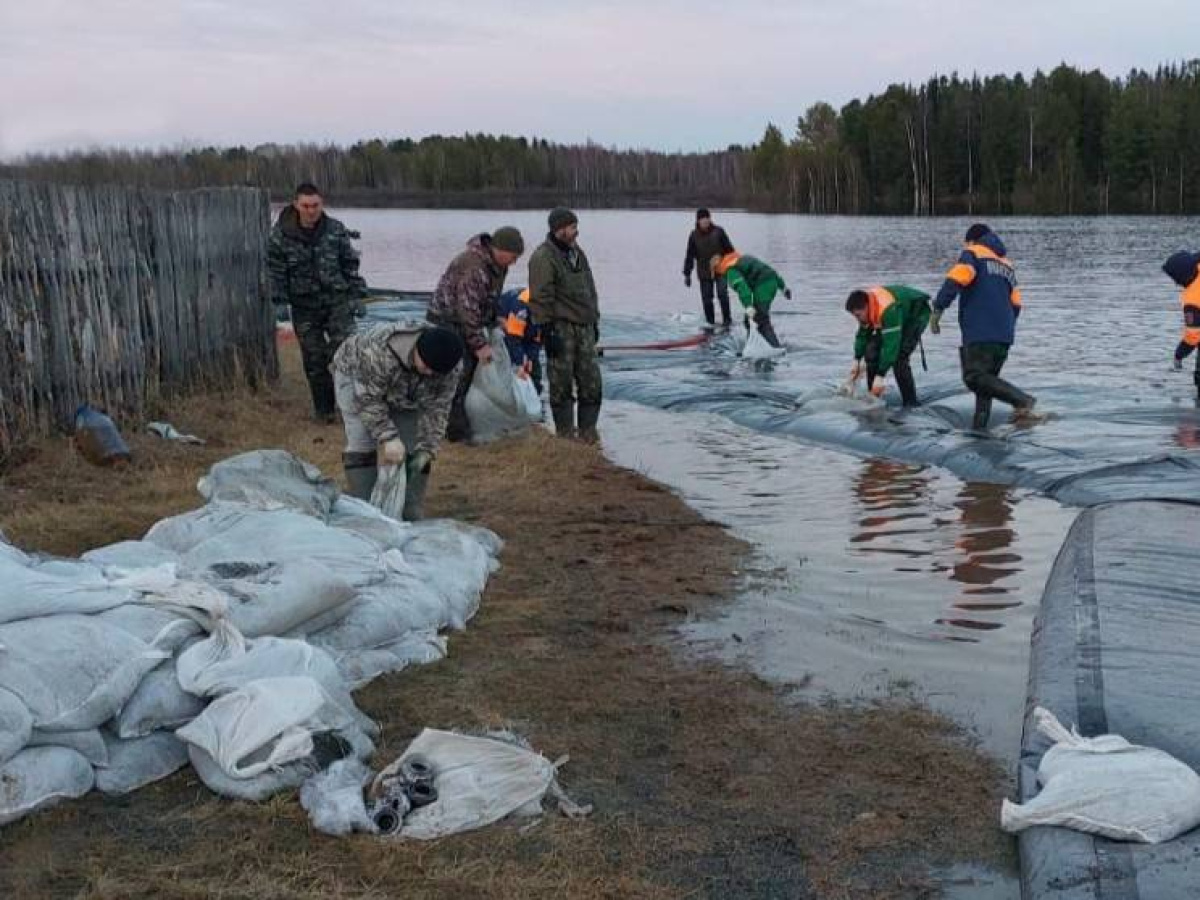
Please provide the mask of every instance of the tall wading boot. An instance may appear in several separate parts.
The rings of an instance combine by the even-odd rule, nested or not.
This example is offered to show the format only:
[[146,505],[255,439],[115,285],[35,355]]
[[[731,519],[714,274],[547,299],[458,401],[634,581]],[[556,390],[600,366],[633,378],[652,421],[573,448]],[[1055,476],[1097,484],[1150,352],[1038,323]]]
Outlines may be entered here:
[[916,407],[920,405],[916,390],[914,377],[910,366],[906,364],[893,366],[893,371],[897,387],[901,395],[903,407]]
[[343,464],[348,486],[347,492],[350,496],[369,502],[376,483],[378,473],[376,452],[343,452]]
[[431,470],[427,467],[423,472],[410,469],[407,474],[407,480],[405,498],[402,515],[403,521],[420,521],[423,517],[423,508]]
[[990,417],[992,405],[992,398],[981,394],[976,394],[975,405],[975,410],[972,422],[972,428],[977,431],[986,431]]
[[764,315],[760,318],[756,314],[756,322],[759,332],[769,345],[774,348],[778,348],[782,346],[770,320],[768,316]]
[[575,436],[575,407],[573,402],[569,404],[550,404],[557,436],[564,438],[571,438]]
[[586,443],[595,444],[599,442],[597,426],[601,408],[601,404],[584,404],[580,403],[578,409],[578,420],[579,438]]
[[332,375],[326,372],[318,375],[310,375],[309,380],[310,392],[312,399],[314,411],[314,417],[319,423],[330,424],[336,422],[336,402],[334,385]]

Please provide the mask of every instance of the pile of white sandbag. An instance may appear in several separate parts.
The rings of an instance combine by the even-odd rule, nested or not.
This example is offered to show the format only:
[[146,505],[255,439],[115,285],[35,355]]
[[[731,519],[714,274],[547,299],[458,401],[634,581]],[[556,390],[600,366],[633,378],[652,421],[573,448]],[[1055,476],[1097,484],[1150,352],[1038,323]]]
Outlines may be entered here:
[[176,771],[190,761],[205,784],[223,795],[255,800],[294,786],[336,758],[370,756],[378,728],[356,708],[350,692],[379,675],[440,658],[447,652],[443,629],[462,628],[475,611],[500,549],[500,539],[486,530],[446,520],[405,524],[389,518],[368,504],[343,496],[318,470],[282,450],[246,453],[215,465],[198,486],[208,505],[157,523],[142,540],[117,543],[69,561],[28,555],[0,539],[0,826],[40,808],[98,789],[123,794]]

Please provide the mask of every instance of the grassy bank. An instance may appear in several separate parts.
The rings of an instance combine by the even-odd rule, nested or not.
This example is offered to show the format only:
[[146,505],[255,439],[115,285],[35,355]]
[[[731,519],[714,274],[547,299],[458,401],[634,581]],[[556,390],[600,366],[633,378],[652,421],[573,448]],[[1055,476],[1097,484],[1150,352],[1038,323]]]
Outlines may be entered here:
[[[391,761],[423,726],[448,728],[513,727],[551,758],[570,753],[562,781],[575,799],[595,805],[595,815],[581,823],[550,817],[531,829],[505,825],[427,845],[386,842],[364,836],[336,839],[314,834],[293,795],[256,805],[217,799],[188,770],[121,800],[94,795],[0,830],[0,896],[333,898],[352,897],[773,897],[872,898],[936,896],[929,867],[958,860],[1002,861],[1012,850],[996,826],[1002,773],[964,745],[948,724],[917,707],[794,706],[749,674],[693,661],[671,632],[683,616],[714,611],[734,597],[747,550],[664,489],[635,473],[615,467],[591,448],[537,434],[525,441],[444,452],[435,472],[430,511],[490,526],[506,539],[502,569],[490,583],[479,614],[442,662],[380,679],[358,695],[360,706],[384,728],[376,765]],[[341,431],[305,421],[307,394],[290,347],[281,386],[266,393],[194,398],[163,414],[179,428],[210,439],[200,449],[130,434],[138,462],[124,472],[93,469],[78,459],[66,440],[44,442],[0,482],[0,528],[20,546],[64,555],[143,533],[154,520],[199,504],[194,482],[213,461],[242,450],[280,445],[337,474]]]

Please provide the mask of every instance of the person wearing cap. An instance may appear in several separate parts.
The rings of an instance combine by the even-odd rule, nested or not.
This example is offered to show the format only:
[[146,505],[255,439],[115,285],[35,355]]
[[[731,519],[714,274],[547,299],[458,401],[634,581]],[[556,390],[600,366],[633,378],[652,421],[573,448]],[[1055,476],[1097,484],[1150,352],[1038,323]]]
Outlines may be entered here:
[[461,377],[450,413],[447,436],[450,441],[468,441],[472,435],[465,407],[465,400],[478,364],[490,364],[492,354],[487,331],[496,324],[496,301],[502,291],[508,270],[524,252],[523,238],[515,227],[504,226],[489,234],[479,234],[469,241],[466,248],[453,259],[439,280],[427,312],[428,322],[456,331],[466,347]]
[[690,287],[693,267],[695,268],[700,290],[703,312],[708,325],[715,326],[715,313],[713,300],[714,288],[720,305],[723,326],[727,328],[731,325],[731,314],[726,277],[718,275],[714,277],[709,266],[709,261],[715,256],[723,256],[734,252],[734,248],[725,230],[713,223],[710,211],[704,207],[696,211],[696,224],[688,239],[683,268],[685,286]]
[[597,426],[602,400],[602,383],[597,350],[599,316],[597,291],[587,256],[578,244],[578,218],[572,211],[559,206],[548,214],[548,237],[532,254],[529,263],[529,303],[534,323],[542,327],[546,353],[551,408],[557,433],[563,437],[578,436],[589,443],[598,440]]
[[404,520],[420,520],[432,465],[443,436],[461,370],[465,346],[455,331],[418,322],[398,322],[374,326],[351,335],[337,351],[332,365],[337,403],[342,415],[346,436],[343,463],[350,496],[369,501],[377,479],[378,464],[407,466],[407,487],[403,511]]
[[530,292],[528,287],[504,291],[498,299],[498,314],[510,360],[519,377],[530,377],[539,396],[542,389],[542,369],[540,359],[542,343],[542,328],[533,322],[529,302]]
[[940,334],[940,320],[946,309],[958,298],[962,344],[960,354],[963,382],[976,395],[972,427],[979,432],[987,428],[994,398],[1013,406],[1013,420],[1033,421],[1036,399],[999,376],[1015,338],[1015,327],[1022,308],[1022,298],[1013,266],[1001,239],[984,223],[970,225],[965,235],[965,244],[958,261],[948,272],[942,287],[935,298],[929,328],[934,335]]

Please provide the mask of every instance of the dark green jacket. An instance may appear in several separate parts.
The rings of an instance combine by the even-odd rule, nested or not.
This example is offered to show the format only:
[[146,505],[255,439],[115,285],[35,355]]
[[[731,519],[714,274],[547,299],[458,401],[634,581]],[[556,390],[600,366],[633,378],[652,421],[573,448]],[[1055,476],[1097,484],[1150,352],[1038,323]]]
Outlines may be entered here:
[[897,284],[883,286],[884,290],[891,294],[895,301],[879,315],[879,321],[860,326],[856,334],[854,348],[855,359],[860,360],[864,357],[868,343],[875,336],[881,340],[877,369],[879,374],[884,375],[895,365],[905,336],[922,333],[930,318],[930,295],[909,286]]
[[755,308],[768,311],[777,293],[787,288],[781,275],[768,264],[752,256],[742,255],[735,264],[728,269],[725,274],[729,288],[736,293],[744,307],[748,309]]
[[533,252],[528,265],[530,299],[529,303],[535,324],[542,324],[555,321],[564,321],[583,325],[594,324],[599,321],[598,297],[590,264],[582,249],[577,246],[566,248],[549,235],[546,241]]
[[344,224],[324,214],[313,229],[300,228],[297,211],[289,204],[281,213],[270,234],[267,259],[272,301],[307,308],[321,307],[366,296],[366,283],[359,273],[359,256]]

